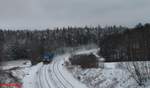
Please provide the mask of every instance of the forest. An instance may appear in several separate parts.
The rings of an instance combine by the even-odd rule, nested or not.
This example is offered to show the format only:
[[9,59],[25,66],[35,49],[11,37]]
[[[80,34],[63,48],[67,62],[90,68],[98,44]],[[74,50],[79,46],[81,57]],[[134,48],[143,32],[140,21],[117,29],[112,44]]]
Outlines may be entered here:
[[99,44],[100,44],[101,50],[99,53],[101,55],[105,58],[107,59],[105,60],[109,62],[116,61],[114,62],[119,61],[149,61],[150,59],[150,38],[149,40],[150,36],[150,24],[146,24],[144,25],[140,24],[138,25],[134,28],[132,29],[128,29],[121,33],[116,33],[109,35],[105,37],[103,37],[103,38]]
[[[102,27],[98,25],[99,26],[93,27],[86,26],[84,27],[70,27],[58,28],[41,30],[35,29],[37,30],[30,30],[28,29],[20,30],[0,29],[0,60],[5,61],[9,60],[28,59],[35,63],[39,61],[42,56],[44,52],[53,52],[57,49],[65,47],[75,47],[83,45],[85,45],[93,43],[99,46],[100,50],[99,55],[106,58],[106,62],[108,60],[115,60],[119,59],[123,60],[131,60],[134,58],[139,59],[136,57],[142,57],[145,59],[143,60],[148,60],[150,54],[149,53],[149,46],[148,46],[150,42],[149,38],[150,34],[150,25],[149,23],[143,24],[139,23],[139,24],[134,27],[135,28],[131,28],[120,26],[110,26]],[[132,48],[134,47],[140,47],[138,48]],[[142,53],[137,55],[137,53]]]

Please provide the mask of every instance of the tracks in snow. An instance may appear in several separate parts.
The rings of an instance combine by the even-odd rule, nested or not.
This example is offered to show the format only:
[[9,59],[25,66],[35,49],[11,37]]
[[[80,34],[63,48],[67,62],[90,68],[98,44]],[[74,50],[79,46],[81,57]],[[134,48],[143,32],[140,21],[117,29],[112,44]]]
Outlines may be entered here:
[[48,85],[48,88],[52,88],[50,84],[50,79],[49,81],[47,76],[49,76],[47,70],[48,72],[48,66],[46,66],[44,70],[45,74],[43,75],[45,75],[45,79]]
[[37,86],[36,84],[37,88],[54,88],[55,85],[55,88],[74,88],[72,84],[68,81],[67,80],[63,75],[60,70],[60,66],[62,64],[60,64],[58,60],[58,62],[54,61],[52,63],[47,65],[43,65],[43,66],[39,71],[37,74]]
[[59,61],[59,64],[57,64],[56,68],[57,66],[57,70],[60,74],[60,75],[65,81],[69,86],[69,88],[74,88],[72,84],[68,81],[66,79],[63,75],[60,70],[59,65],[61,65]]
[[[60,86],[61,84],[61,88],[75,88],[71,85],[72,84],[68,82],[59,70],[58,63],[57,64],[55,60],[52,65],[52,71],[54,76],[55,74],[55,78],[59,84]],[[60,88],[60,87],[59,86],[59,88]]]
[[44,65],[39,71],[38,74],[37,78],[38,76],[38,85],[39,83],[38,88],[52,88],[50,84],[50,80],[49,82],[47,75],[48,77],[47,71],[47,67],[49,67]]

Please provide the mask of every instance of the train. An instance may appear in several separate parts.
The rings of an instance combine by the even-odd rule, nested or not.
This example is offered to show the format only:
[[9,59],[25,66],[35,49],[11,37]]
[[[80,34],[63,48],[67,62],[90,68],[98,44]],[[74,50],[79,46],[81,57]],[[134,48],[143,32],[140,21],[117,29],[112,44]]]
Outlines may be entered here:
[[45,63],[50,63],[53,59],[55,55],[54,54],[54,53],[47,52],[43,54],[43,55],[42,61]]

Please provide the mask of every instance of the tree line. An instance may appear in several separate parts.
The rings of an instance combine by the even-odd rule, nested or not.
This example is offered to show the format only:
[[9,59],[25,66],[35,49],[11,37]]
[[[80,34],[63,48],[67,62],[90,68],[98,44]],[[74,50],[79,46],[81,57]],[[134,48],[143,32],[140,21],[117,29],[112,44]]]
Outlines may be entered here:
[[[68,27],[51,29],[39,30],[27,30],[29,29],[23,30],[14,30],[4,29],[0,29],[0,60],[4,60],[2,61],[8,60],[25,59],[29,59],[33,62],[39,61],[44,52],[52,52],[59,48],[66,47],[74,47],[93,43],[97,45],[101,48],[101,50],[99,54],[107,58],[107,57],[114,58],[112,59],[119,57],[116,55],[120,55],[119,59],[120,58],[126,55],[127,53],[118,54],[114,54],[112,53],[121,52],[128,52],[125,50],[129,50],[127,48],[132,47],[128,45],[133,41],[131,40],[138,38],[137,35],[139,36],[139,40],[141,38],[138,34],[142,31],[144,37],[142,38],[146,39],[149,35],[144,34],[149,32],[147,26],[149,27],[149,24],[139,25],[133,28],[124,27],[122,26],[112,26],[100,27],[102,26],[90,27],[87,26],[83,27]],[[145,45],[144,41],[145,42],[147,41],[143,40],[144,42],[142,43]],[[139,32],[135,31],[139,30]],[[133,37],[131,36],[135,36],[135,38]],[[139,45],[134,45],[137,46]]]
[[135,27],[131,29],[128,29],[121,33],[119,33],[117,32],[107,36],[103,37],[103,38],[99,44],[100,44],[101,50],[99,53],[101,55],[105,58],[106,58],[106,61],[143,61],[147,60],[146,61],[150,60],[150,38],[149,40],[150,36],[150,24],[146,23],[148,24],[141,25],[143,24],[139,24]]

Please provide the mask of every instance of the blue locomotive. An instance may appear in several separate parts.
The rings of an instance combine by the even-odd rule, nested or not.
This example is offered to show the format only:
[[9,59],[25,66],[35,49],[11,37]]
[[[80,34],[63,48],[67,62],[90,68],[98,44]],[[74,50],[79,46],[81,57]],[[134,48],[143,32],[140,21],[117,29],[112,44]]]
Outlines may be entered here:
[[54,57],[54,53],[46,52],[48,53],[44,53],[43,58],[43,62],[44,62],[48,63],[52,61]]

